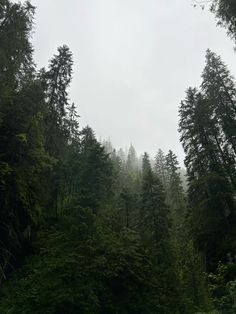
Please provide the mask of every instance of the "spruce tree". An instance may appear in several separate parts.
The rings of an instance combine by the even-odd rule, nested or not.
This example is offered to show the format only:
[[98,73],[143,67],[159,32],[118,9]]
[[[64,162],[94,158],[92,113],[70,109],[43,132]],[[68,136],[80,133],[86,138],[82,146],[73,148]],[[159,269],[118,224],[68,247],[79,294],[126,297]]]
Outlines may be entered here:
[[[207,72],[214,69],[214,64],[210,68],[207,62],[208,71],[204,72],[203,77],[205,78],[201,93],[195,89],[188,89],[186,99],[182,103],[180,109],[180,125],[181,139],[186,155],[185,163],[187,168],[189,179],[189,194],[191,207],[193,211],[193,218],[195,238],[201,251],[205,254],[207,268],[216,268],[217,260],[226,258],[226,250],[232,250],[229,244],[226,249],[226,242],[228,238],[233,236],[234,232],[235,218],[234,193],[233,192],[232,181],[222,158],[222,152],[220,148],[220,136],[226,137],[222,126],[220,130],[220,115],[217,109],[217,102],[207,92],[213,88],[208,84],[213,84],[210,79],[206,82]],[[216,253],[214,247],[219,247]],[[219,88],[218,93],[221,93]]]
[[214,140],[218,149],[221,162],[231,181],[232,187],[236,189],[236,172],[235,174],[236,155],[236,87],[234,79],[225,65],[219,56],[209,50],[206,52],[206,65],[202,75],[203,80],[201,87],[202,92],[208,101],[208,105],[210,112],[210,116],[213,132]]
[[170,149],[168,153],[166,156],[166,169],[168,181],[167,182],[167,201],[169,205],[171,214],[172,222],[173,226],[175,226],[175,228],[180,228],[183,223],[185,215],[186,215],[186,202],[183,188],[179,170],[180,170],[179,164],[177,158],[177,157]]
[[11,264],[17,262],[29,248],[32,235],[39,218],[42,203],[40,189],[42,174],[50,163],[50,159],[45,150],[44,125],[44,117],[46,110],[43,91],[40,83],[36,78],[36,73],[32,59],[32,47],[29,41],[32,27],[34,9],[28,1],[24,4],[1,1],[0,6],[0,13],[1,17],[0,28],[0,114],[1,118],[0,127],[0,199],[1,206],[0,210],[1,214],[0,233],[0,267],[2,277],[9,269]]
[[175,308],[176,311],[179,307],[179,303],[177,300],[178,283],[174,267],[173,258],[173,254],[170,243],[168,212],[168,207],[165,201],[165,196],[163,187],[158,177],[154,173],[151,167],[149,156],[146,152],[143,157],[142,178],[142,195],[141,193],[142,205],[140,215],[140,230],[143,243],[147,254],[152,262],[154,274],[156,271],[157,282],[156,289],[157,297],[156,309],[161,312],[168,313]]
[[155,156],[154,171],[155,173],[161,181],[162,184],[165,189],[167,188],[167,174],[165,166],[166,166],[165,161],[165,157],[164,153],[160,148]]
[[212,12],[216,15],[216,17],[218,20],[218,25],[222,25],[221,26],[226,28],[229,36],[235,40],[236,40],[236,5],[234,0],[213,0],[213,2],[211,8]]
[[77,162],[78,168],[78,179],[77,183],[78,189],[77,194],[78,192],[77,198],[78,204],[83,207],[88,207],[92,209],[94,213],[96,213],[104,206],[111,196],[112,180],[112,163],[107,153],[105,153],[104,147],[97,141],[93,131],[90,127],[86,126],[81,132],[80,147],[80,151]]
[[77,139],[79,138],[77,117],[78,118],[74,104],[69,102],[68,89],[70,85],[72,77],[72,64],[73,66],[72,54],[69,48],[65,45],[58,48],[58,53],[50,60],[48,70],[42,69],[38,75],[45,93],[45,99],[47,106],[47,111],[45,115],[45,135],[46,141],[45,145],[48,152],[53,160],[53,165],[49,171],[45,173],[45,207],[52,209],[46,214],[50,216],[58,217],[63,209],[64,200],[67,198],[67,185],[64,179],[67,169],[66,161],[68,160],[69,149],[69,145],[73,139]]

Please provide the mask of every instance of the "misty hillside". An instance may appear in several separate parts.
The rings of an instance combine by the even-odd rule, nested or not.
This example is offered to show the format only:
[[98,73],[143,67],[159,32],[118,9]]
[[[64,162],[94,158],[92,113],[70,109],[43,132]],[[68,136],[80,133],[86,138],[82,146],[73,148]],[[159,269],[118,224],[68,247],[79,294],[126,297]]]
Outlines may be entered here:
[[[35,7],[29,2],[17,2],[9,0],[0,0],[0,314],[191,314],[236,314],[236,83],[233,75],[221,56],[210,49],[206,50],[204,66],[198,87],[188,87],[181,100],[175,100],[178,111],[178,135],[185,154],[184,166],[180,154],[175,152],[164,131],[161,135],[162,143],[157,142],[161,134],[157,134],[156,146],[149,152],[141,152],[132,144],[127,148],[117,146],[112,140],[98,140],[92,125],[80,126],[80,108],[71,97],[71,86],[75,73],[72,49],[66,45],[59,46],[42,69],[36,65],[32,36],[33,31],[38,31],[35,25]],[[236,2],[228,0],[194,1],[194,9],[209,9],[232,41],[232,51],[236,38]],[[144,135],[150,121],[145,121],[139,129]],[[97,119],[106,119],[106,113],[102,111]],[[170,116],[163,124],[169,125],[174,118]],[[128,132],[125,140],[132,143]],[[128,117],[132,130],[132,117]],[[147,146],[151,142],[144,136]],[[163,80],[163,86],[169,82]]]

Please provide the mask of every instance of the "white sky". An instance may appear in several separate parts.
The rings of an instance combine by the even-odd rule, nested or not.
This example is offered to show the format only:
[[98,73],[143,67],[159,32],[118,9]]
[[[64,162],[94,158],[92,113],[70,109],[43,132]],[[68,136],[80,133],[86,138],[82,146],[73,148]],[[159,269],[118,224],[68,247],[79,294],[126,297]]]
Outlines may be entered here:
[[233,50],[234,43],[226,36],[226,31],[216,26],[214,16],[206,10],[192,7],[190,0],[32,0],[33,4],[37,7],[33,40],[36,61],[39,67],[46,66],[49,60],[56,51],[58,46],[66,44],[71,48],[74,56],[74,74],[71,89],[71,100],[78,105],[78,112],[81,117],[80,122],[81,126],[88,124],[94,129],[98,137],[111,138],[113,144],[116,148],[129,146],[131,141],[139,153],[146,151],[153,155],[159,147],[165,151],[172,149],[182,162],[184,155],[179,141],[178,126],[178,108],[180,101],[184,98],[187,87],[199,85],[204,64],[205,50],[209,48],[220,55],[234,74],[236,67],[236,56]]

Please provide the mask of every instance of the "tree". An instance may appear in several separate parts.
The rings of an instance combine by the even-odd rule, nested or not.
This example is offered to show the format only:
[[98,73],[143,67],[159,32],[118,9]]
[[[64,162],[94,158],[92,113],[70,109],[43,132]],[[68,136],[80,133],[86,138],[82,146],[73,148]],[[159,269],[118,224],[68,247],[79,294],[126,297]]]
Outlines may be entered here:
[[155,252],[158,252],[158,248],[161,243],[165,241],[168,236],[168,217],[167,219],[168,210],[167,206],[165,202],[165,197],[164,193],[163,188],[159,180],[154,174],[151,168],[150,160],[148,155],[149,154],[145,153],[143,159],[142,184],[142,206],[141,217],[142,225],[144,232],[144,239],[146,238],[145,242],[149,245],[154,248]]
[[131,174],[137,172],[138,165],[138,161],[137,154],[133,145],[131,143],[128,151],[127,162],[127,171],[131,173]]
[[36,78],[36,74],[32,58],[32,47],[29,41],[32,26],[34,9],[28,1],[24,4],[1,1],[0,6],[1,10],[0,37],[1,46],[0,51],[0,110],[1,114],[0,133],[0,200],[1,204],[0,243],[0,266],[1,276],[4,277],[11,264],[16,262],[29,247],[34,225],[38,223],[38,218],[41,207],[40,180],[43,172],[50,161],[49,157],[45,150],[44,126],[44,117],[46,110],[43,91],[40,83]]
[[111,196],[112,178],[112,164],[108,154],[105,151],[103,146],[97,141],[93,132],[91,128],[87,126],[81,132],[80,151],[77,162],[78,168],[78,178],[77,185],[78,189],[77,193],[77,200],[79,205],[86,208],[88,207],[92,209],[96,214],[101,208],[103,204],[104,206]]
[[47,132],[47,148],[53,156],[58,157],[69,137],[69,131],[67,127],[67,117],[75,112],[72,103],[72,107],[69,103],[68,93],[68,89],[70,85],[72,77],[72,64],[73,66],[72,54],[67,46],[63,46],[58,48],[58,54],[53,57],[50,62],[48,70],[42,69],[40,73],[40,78],[45,91],[46,99],[48,107],[48,113],[46,118]]
[[1,0],[0,5],[0,105],[10,100],[13,94],[13,91],[19,90],[25,82],[32,79],[34,65],[32,57],[32,53],[33,49],[29,39],[31,33],[34,13],[34,8],[28,1],[24,4],[16,3],[12,3],[7,0]]
[[232,187],[236,189],[236,175],[235,171],[236,157],[236,100],[236,87],[234,79],[225,65],[219,56],[207,49],[206,58],[206,65],[202,75],[203,81],[201,85],[201,89],[208,101],[209,110],[211,111],[211,121],[214,132],[213,136],[220,154],[221,162],[225,170],[231,181]]
[[233,0],[194,0],[194,7],[198,6],[199,5],[203,10],[207,4],[208,6],[209,4],[210,11],[214,13],[217,20],[217,25],[218,25],[227,29],[228,34],[232,39],[236,40],[236,8],[235,1]]
[[159,149],[155,157],[154,171],[155,173],[159,178],[162,184],[165,189],[167,188],[167,177],[166,168],[165,157],[164,152],[160,149]]
[[226,28],[229,36],[235,40],[236,40],[236,5],[234,0],[213,0],[212,3],[211,9],[214,14],[215,14],[217,19],[218,19],[218,24]]
[[65,175],[67,178],[68,165],[66,164],[69,158],[70,150],[70,144],[76,144],[79,137],[77,116],[75,105],[69,103],[68,89],[70,85],[72,77],[72,64],[73,66],[72,54],[69,48],[65,45],[58,48],[58,52],[50,61],[48,70],[41,69],[39,76],[45,95],[45,99],[47,106],[47,111],[45,115],[45,135],[46,141],[45,145],[48,152],[53,160],[53,166],[45,174],[46,178],[45,185],[45,207],[51,208],[51,212],[47,214],[50,216],[58,217],[60,211],[63,211],[64,200],[68,197],[67,193],[68,191],[67,184],[64,180]]
[[168,181],[167,182],[167,201],[169,205],[171,214],[172,222],[174,228],[180,228],[183,224],[186,213],[186,202],[183,188],[179,170],[180,169],[177,157],[170,149],[168,153],[166,156],[166,166],[165,166],[167,174]]
[[[195,89],[188,89],[186,99],[181,103],[180,112],[180,125],[181,139],[186,155],[185,163],[187,168],[189,179],[189,190],[190,204],[193,211],[193,217],[195,237],[201,251],[205,253],[207,267],[213,269],[217,266],[217,260],[226,258],[226,250],[231,249],[225,245],[228,237],[232,237],[234,233],[235,217],[234,194],[232,189],[231,178],[223,158],[222,153],[226,148],[221,149],[221,140],[226,138],[225,130],[222,125],[221,114],[217,102],[220,98],[223,86],[216,91],[214,84],[216,80],[212,80],[212,74],[215,68],[215,64],[209,63],[212,56],[208,51],[206,68],[203,74],[204,79],[201,93]],[[216,253],[214,247],[219,247]]]
[[[146,152],[143,157],[142,178],[142,192],[141,196],[142,200],[142,205],[140,215],[140,229],[141,235],[145,249],[151,260],[158,279],[157,292],[157,296],[159,303],[156,308],[166,314],[172,307],[178,308],[179,304],[177,300],[177,294],[176,289],[178,289],[178,283],[175,271],[173,265],[173,253],[171,250],[169,232],[168,207],[165,202],[165,196],[162,184],[158,178],[153,172],[151,166],[149,157]],[[174,307],[172,302],[176,305]]]

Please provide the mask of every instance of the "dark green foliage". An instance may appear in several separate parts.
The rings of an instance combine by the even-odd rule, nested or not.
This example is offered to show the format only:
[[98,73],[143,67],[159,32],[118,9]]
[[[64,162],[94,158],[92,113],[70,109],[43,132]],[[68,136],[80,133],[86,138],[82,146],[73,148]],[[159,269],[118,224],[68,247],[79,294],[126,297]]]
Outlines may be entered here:
[[118,202],[119,206],[119,210],[121,213],[122,226],[133,229],[137,229],[138,221],[138,210],[140,207],[140,198],[139,194],[136,194],[133,192],[128,188],[123,188],[119,196]]
[[218,18],[218,24],[226,28],[230,37],[232,37],[235,41],[236,37],[236,4],[234,0],[213,0],[213,5],[212,3],[211,10],[215,13],[217,20]]
[[35,73],[32,58],[32,47],[28,40],[32,25],[32,17],[34,9],[28,2],[23,5],[11,3],[7,1],[1,1],[0,50],[1,81],[0,86],[0,114],[1,118],[0,129],[0,200],[1,206],[0,211],[1,215],[0,234],[0,259],[1,277],[5,277],[5,274],[25,251],[29,245],[32,232],[32,227],[37,221],[38,212],[40,208],[40,185],[39,178],[49,162],[49,157],[44,148],[44,136],[43,132],[44,124],[43,118],[46,111],[43,92],[39,81],[34,79]]
[[97,221],[96,216],[89,210],[75,208],[74,213],[71,217],[60,222],[55,226],[40,231],[35,250],[40,250],[40,255],[27,258],[25,265],[11,280],[2,291],[3,297],[0,302],[0,312],[19,313],[122,313],[155,313],[161,308],[163,313],[179,313],[177,312],[164,310],[154,298],[157,288],[160,284],[158,277],[153,276],[153,270],[149,258],[141,248],[139,237],[135,232],[125,228],[119,233],[113,231],[101,221]]
[[225,314],[231,314],[235,313],[236,307],[235,301],[236,285],[235,277],[236,275],[236,267],[234,258],[229,253],[228,258],[229,258],[228,262],[224,264],[220,262],[218,266],[215,274],[210,273],[208,277],[209,283],[209,287],[213,302],[215,306],[219,311],[220,313]]
[[46,100],[48,107],[48,112],[46,118],[47,123],[47,127],[46,140],[47,148],[52,154],[56,156],[61,155],[63,149],[65,145],[63,141],[68,140],[70,134],[68,131],[68,121],[69,115],[73,117],[73,113],[70,103],[69,105],[68,93],[68,89],[71,81],[72,73],[72,64],[73,66],[72,54],[67,46],[63,46],[58,48],[58,54],[53,57],[50,61],[48,70],[42,69],[40,73],[40,78],[45,91]]
[[[188,89],[186,100],[181,104],[180,111],[180,130],[182,134],[181,140],[187,155],[185,161],[189,177],[189,191],[190,203],[193,211],[194,231],[200,250],[206,253],[206,263],[208,268],[213,269],[217,266],[217,261],[225,259],[228,251],[235,251],[235,242],[232,240],[235,236],[235,201],[234,197],[235,193],[235,154],[234,149],[235,133],[234,131],[236,118],[235,105],[235,84],[226,67],[214,53],[207,51],[206,60],[206,66],[202,75],[203,79],[200,92],[195,89]],[[218,248],[216,252],[215,247]]]
[[[29,40],[32,27],[34,9],[28,1],[24,4],[0,0],[0,280],[1,284],[0,313],[37,313],[73,313],[192,314],[198,311],[209,311],[215,308],[224,314],[235,313],[235,264],[234,258],[236,246],[235,236],[236,140],[235,82],[221,59],[208,50],[200,90],[189,88],[180,108],[180,123],[181,139],[186,155],[185,161],[188,177],[188,200],[183,190],[177,158],[171,149],[166,156],[160,149],[153,163],[146,152],[143,157],[142,166],[133,146],[127,151],[116,151],[110,142],[99,143],[92,129],[88,126],[80,130],[75,105],[70,102],[68,90],[71,82],[73,61],[71,50],[66,46],[60,47],[49,63],[49,68],[36,71],[32,58],[32,47]],[[211,270],[211,274],[205,275],[205,270]],[[214,12],[220,12],[216,4]],[[231,25],[229,30],[232,34],[234,29]]]
[[44,117],[45,123],[45,148],[53,159],[53,164],[51,169],[46,174],[48,185],[45,181],[45,206],[51,208],[50,216],[58,217],[63,208],[66,196],[67,188],[65,184],[64,178],[67,174],[68,169],[67,164],[71,152],[71,148],[69,144],[75,144],[78,140],[78,128],[77,115],[74,104],[69,104],[68,89],[71,81],[72,73],[72,66],[73,62],[72,58],[72,54],[67,46],[58,47],[58,52],[50,61],[48,70],[42,69],[38,76],[44,90],[45,100],[47,107],[47,111]]
[[178,229],[182,227],[186,213],[186,201],[183,188],[179,170],[180,170],[179,164],[176,155],[170,150],[166,156],[165,161],[166,177],[166,183],[167,201],[170,207],[172,223],[174,228]]
[[[217,55],[208,50],[206,56],[206,65],[202,75],[203,81],[199,90],[191,88],[187,89],[186,98],[181,104],[180,111],[180,124],[181,139],[186,154],[185,163],[187,168],[189,185],[188,190],[189,201],[188,220],[190,224],[189,230],[193,241],[193,249],[192,253],[197,252],[195,247],[203,254],[199,262],[206,270],[216,273],[210,277],[215,280],[221,278],[216,268],[220,260],[226,262],[228,253],[234,254],[236,247],[235,236],[236,214],[235,193],[235,131],[236,120],[235,103],[236,90],[234,80],[225,65]],[[213,303],[222,313],[233,313],[232,309],[228,312],[229,305],[229,291],[221,296],[214,293],[221,289],[215,281],[209,286],[213,299]],[[199,300],[195,300],[195,304],[199,304]],[[228,286],[227,279],[224,284]]]
[[105,206],[106,202],[108,202],[111,194],[111,184],[112,164],[109,158],[108,154],[105,153],[104,149],[101,145],[96,139],[91,127],[87,127],[82,130],[81,134],[80,145],[80,152],[78,156],[78,180],[77,184],[79,188],[77,191],[78,195],[78,203],[83,207],[90,207],[94,212],[98,211],[102,204]]
[[33,63],[32,56],[32,47],[28,39],[31,33],[32,23],[34,11],[34,7],[28,2],[23,5],[16,3],[9,2],[8,0],[1,0],[0,3],[0,73],[0,102],[1,106],[5,101],[10,101],[12,94],[12,92],[20,89],[24,83],[32,78]]
[[144,238],[150,246],[151,242],[153,246],[157,246],[164,241],[168,236],[168,217],[167,219],[168,212],[168,208],[165,202],[165,198],[163,189],[161,184],[158,178],[154,174],[151,168],[149,157],[145,152],[143,159],[143,168],[142,191],[142,208],[140,213],[142,226],[144,231]]
[[141,236],[145,250],[152,260],[153,266],[158,275],[159,283],[159,288],[158,295],[163,301],[163,303],[159,300],[160,311],[170,313],[172,308],[179,312],[181,303],[178,299],[178,282],[174,266],[172,249],[170,243],[168,212],[168,207],[165,202],[165,196],[162,184],[156,175],[152,171],[148,154],[145,152],[143,159],[142,184],[142,192],[141,196],[142,200],[142,204],[140,214],[140,226]]

